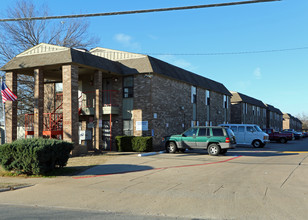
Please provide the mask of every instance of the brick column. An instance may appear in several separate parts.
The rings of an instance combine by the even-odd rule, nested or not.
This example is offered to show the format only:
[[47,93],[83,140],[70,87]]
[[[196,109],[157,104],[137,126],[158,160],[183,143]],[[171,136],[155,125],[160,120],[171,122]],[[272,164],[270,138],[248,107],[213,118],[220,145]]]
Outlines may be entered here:
[[35,137],[39,137],[43,136],[43,121],[44,101],[44,77],[43,70],[41,69],[35,69],[34,72],[35,85],[34,92],[34,135]]
[[63,93],[63,140],[74,143],[74,149],[72,154],[78,154],[79,138],[79,126],[78,103],[78,67],[73,65],[63,65],[62,68]]
[[94,75],[94,84],[96,92],[95,101],[95,114],[94,118],[95,122],[95,129],[94,146],[96,150],[100,150],[102,145],[102,101],[102,88],[103,90],[102,83],[102,73],[101,71],[97,71]]
[[[6,142],[10,143],[15,140],[17,139],[17,101],[7,101],[5,104],[5,113],[6,137]],[[6,84],[11,90],[16,96],[17,94],[17,74],[13,72],[7,72],[6,75]]]

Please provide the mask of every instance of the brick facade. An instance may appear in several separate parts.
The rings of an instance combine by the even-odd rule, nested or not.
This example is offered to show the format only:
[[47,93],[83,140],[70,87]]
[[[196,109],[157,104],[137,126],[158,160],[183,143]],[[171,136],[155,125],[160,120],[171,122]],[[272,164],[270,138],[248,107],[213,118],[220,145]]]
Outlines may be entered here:
[[[211,101],[209,106],[205,106],[205,90],[207,89],[197,87],[196,91],[196,104],[192,103],[191,98],[191,89],[192,85],[155,74],[151,74],[151,76],[142,74],[134,76],[134,128],[136,128],[135,124],[137,120],[146,121],[148,122],[148,131],[138,132],[134,131],[134,135],[140,135],[151,136],[154,134],[153,144],[158,149],[161,143],[161,138],[167,135],[178,134],[182,132],[193,125],[206,125],[207,120],[209,125],[217,125],[226,122],[230,117],[230,106],[226,109],[223,108],[223,94],[211,91],[210,96]],[[208,112],[207,109],[209,109],[210,115],[207,119]],[[196,116],[194,119],[194,113]]]
[[302,123],[299,119],[295,117],[290,114],[286,113],[283,113],[283,129],[292,129],[296,131],[302,131]]
[[[5,123],[6,141],[9,143],[17,139],[17,101],[13,102],[9,101],[5,103]],[[16,72],[6,72],[6,84],[11,90],[14,94],[17,94],[17,76]]]
[[79,144],[79,127],[78,104],[78,67],[73,65],[62,65],[63,91],[63,107],[64,111],[63,112],[63,140],[75,143],[74,146],[73,155],[80,153]]
[[231,99],[231,123],[236,124],[256,124],[261,128],[266,128],[267,117],[266,114],[266,107],[261,101],[248,96],[244,95],[240,93],[232,92],[233,95]]

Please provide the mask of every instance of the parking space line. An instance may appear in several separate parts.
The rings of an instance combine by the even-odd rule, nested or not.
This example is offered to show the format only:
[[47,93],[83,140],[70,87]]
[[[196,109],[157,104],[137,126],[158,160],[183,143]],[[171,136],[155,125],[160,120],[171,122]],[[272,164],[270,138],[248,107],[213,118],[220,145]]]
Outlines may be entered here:
[[282,151],[279,153],[300,153],[298,154],[303,153],[308,153],[308,151]]
[[225,160],[212,162],[208,163],[197,164],[185,165],[175,166],[156,168],[150,169],[144,170],[144,169],[128,171],[121,171],[112,173],[97,175],[82,176],[72,177],[74,179],[85,179],[90,178],[107,176],[119,174],[123,174],[130,173],[146,171],[162,170],[166,169],[181,168],[189,167],[202,166],[209,165],[223,163],[242,157],[243,156],[236,156]]

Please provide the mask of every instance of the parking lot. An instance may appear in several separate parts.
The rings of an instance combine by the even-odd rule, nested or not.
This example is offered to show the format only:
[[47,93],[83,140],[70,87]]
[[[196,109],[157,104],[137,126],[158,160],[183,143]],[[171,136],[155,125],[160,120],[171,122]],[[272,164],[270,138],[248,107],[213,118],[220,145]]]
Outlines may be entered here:
[[2,204],[23,204],[47,207],[60,207],[70,209],[74,208],[156,216],[164,216],[203,219],[306,219],[308,204],[308,138],[296,141],[291,141],[286,144],[271,143],[263,148],[255,148],[242,146],[230,151],[224,156],[209,156],[206,151],[196,150],[183,153],[169,154],[165,153],[142,157],[133,154],[117,157],[106,164],[94,167],[79,175],[72,177],[53,178],[36,182],[34,186],[10,192],[4,192],[0,194],[0,200]]

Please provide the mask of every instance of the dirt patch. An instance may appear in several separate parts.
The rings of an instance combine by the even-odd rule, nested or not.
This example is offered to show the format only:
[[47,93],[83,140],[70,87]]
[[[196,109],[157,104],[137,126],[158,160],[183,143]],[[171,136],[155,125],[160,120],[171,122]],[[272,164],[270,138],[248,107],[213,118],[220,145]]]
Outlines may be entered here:
[[102,154],[98,155],[88,155],[75,157],[69,158],[67,165],[67,167],[74,167],[91,166],[100,165],[104,164],[108,161],[113,159],[116,157],[120,156],[120,154],[115,153],[111,152],[111,153]]

